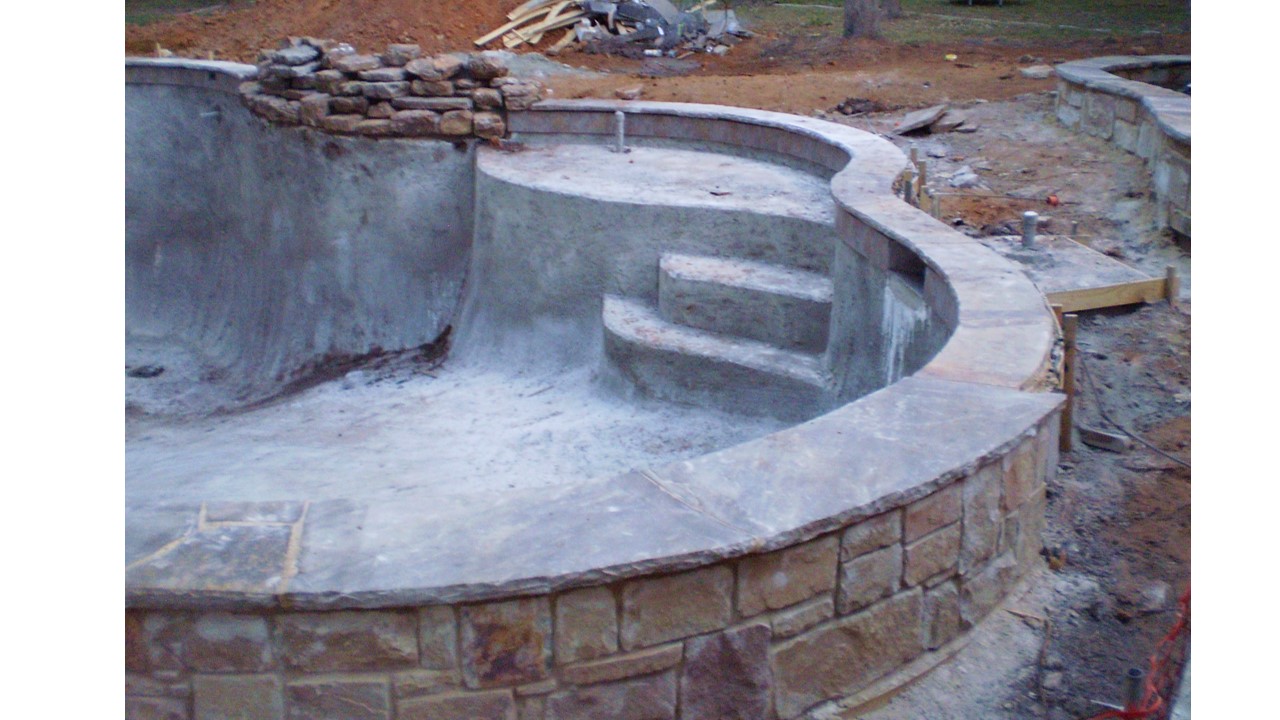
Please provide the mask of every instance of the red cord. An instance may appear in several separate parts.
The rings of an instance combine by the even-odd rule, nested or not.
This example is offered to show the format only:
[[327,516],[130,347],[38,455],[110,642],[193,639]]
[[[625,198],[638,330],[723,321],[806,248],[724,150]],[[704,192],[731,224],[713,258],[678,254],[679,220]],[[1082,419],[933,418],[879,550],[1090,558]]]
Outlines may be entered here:
[[1165,707],[1167,699],[1161,696],[1161,689],[1171,677],[1171,673],[1177,670],[1171,663],[1175,653],[1180,652],[1183,646],[1182,638],[1185,633],[1189,632],[1190,616],[1190,585],[1180,598],[1178,615],[1170,631],[1159,641],[1149,663],[1150,671],[1146,679],[1143,696],[1137,707],[1130,710],[1109,710],[1089,718],[1086,720],[1107,720],[1112,718],[1122,720],[1146,720]]

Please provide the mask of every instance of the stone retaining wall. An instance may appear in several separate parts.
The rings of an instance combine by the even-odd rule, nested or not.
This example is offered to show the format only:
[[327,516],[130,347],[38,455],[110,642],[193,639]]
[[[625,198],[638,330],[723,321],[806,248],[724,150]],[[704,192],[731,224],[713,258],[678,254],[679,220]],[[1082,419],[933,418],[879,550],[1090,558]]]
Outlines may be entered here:
[[673,574],[487,603],[330,612],[222,612],[135,610],[126,612],[129,717],[411,719],[509,718],[514,719],[795,718],[819,703],[858,692],[899,667],[955,640],[995,608],[1014,582],[1037,561],[1044,515],[1045,478],[1056,464],[1056,417],[1020,441],[1011,452],[913,502],[788,548]]
[[[1056,469],[1060,397],[1043,391],[1052,381],[1055,330],[1044,299],[1021,273],[997,255],[896,199],[890,184],[907,161],[891,144],[868,134],[806,118],[714,106],[570,101],[543,104],[511,116],[516,134],[608,135],[614,110],[628,111],[628,130],[640,136],[731,145],[816,163],[832,170],[838,245],[832,273],[839,294],[833,313],[848,312],[863,284],[896,273],[918,288],[938,329],[921,349],[914,374],[802,425],[716,453],[607,479],[628,496],[605,514],[590,487],[549,497],[539,522],[512,530],[511,547],[475,543],[441,568],[423,558],[419,574],[384,587],[373,556],[362,566],[329,567],[294,546],[324,528],[325,515],[301,504],[291,523],[270,525],[282,556],[263,543],[235,561],[253,571],[246,581],[230,563],[203,577],[149,562],[130,569],[126,602],[126,703],[130,718],[504,718],[508,720],[790,718],[810,715],[827,704],[901,684],[943,660],[1039,560],[1047,478]],[[280,510],[239,502],[226,528],[248,532]],[[513,575],[498,567],[532,544],[538,548]],[[862,348],[852,345],[829,362],[857,362]],[[476,564],[468,585],[451,576],[466,563]],[[202,506],[196,531],[217,525]],[[199,87],[209,63],[188,70]]]
[[416,44],[391,44],[383,54],[360,54],[349,44],[311,38],[294,38],[285,48],[261,53],[257,80],[240,86],[244,102],[254,112],[276,123],[314,126],[330,132],[378,137],[417,137],[498,139],[506,135],[508,110],[525,110],[540,99],[540,86],[534,81],[509,77],[507,67],[496,53],[453,53],[424,57]]
[[1056,113],[1059,120],[1067,126],[1110,141],[1127,151],[1145,159],[1152,173],[1157,205],[1157,221],[1189,239],[1191,233],[1190,208],[1191,177],[1190,96],[1168,88],[1181,88],[1190,82],[1190,56],[1133,56],[1129,57],[1104,57],[1066,63],[1057,66],[1058,82]]

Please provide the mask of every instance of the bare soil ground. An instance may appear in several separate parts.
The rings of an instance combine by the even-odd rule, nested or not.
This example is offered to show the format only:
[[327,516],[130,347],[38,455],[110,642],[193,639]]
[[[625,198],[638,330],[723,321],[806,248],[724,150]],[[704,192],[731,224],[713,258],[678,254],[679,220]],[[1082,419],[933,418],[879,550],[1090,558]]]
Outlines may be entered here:
[[[959,43],[902,45],[755,26],[756,35],[722,57],[700,55],[678,62],[646,62],[570,52],[557,60],[607,73],[600,77],[555,77],[546,81],[556,97],[611,97],[620,88],[642,85],[644,99],[716,103],[812,115],[886,134],[906,110],[946,102],[971,112],[977,132],[894,139],[904,149],[913,145],[929,161],[934,187],[954,194],[943,197],[943,218],[971,235],[1006,234],[1024,209],[1050,216],[1047,231],[1066,234],[1075,222],[1080,237],[1092,246],[1154,276],[1173,263],[1185,280],[1181,302],[1086,313],[1081,317],[1079,340],[1083,359],[1076,419],[1085,425],[1113,430],[1103,413],[1174,457],[1190,462],[1190,249],[1155,227],[1148,172],[1141,161],[1104,143],[1069,133],[1052,116],[1052,81],[1023,78],[1019,67],[1106,54],[1190,52],[1189,34],[1020,43],[978,38]],[[1121,454],[1075,444],[1050,487],[1046,547],[1054,561],[1032,578],[1009,607],[1052,624],[999,610],[956,657],[864,718],[900,718],[1086,718],[1103,710],[1095,701],[1118,703],[1125,669],[1142,665],[1173,622],[1178,597],[1190,584],[1190,470],[1139,445]],[[335,37],[368,51],[390,42],[419,42],[428,52],[472,49],[471,40],[497,25],[518,0],[466,3],[419,0],[262,0],[125,30],[127,54],[150,54],[157,43],[181,55],[252,61],[257,51],[293,34]],[[873,100],[884,110],[848,118],[833,109],[848,97]],[[947,178],[965,165],[979,174],[981,188],[951,189]],[[1051,192],[1063,202],[1056,207],[1043,202]]]

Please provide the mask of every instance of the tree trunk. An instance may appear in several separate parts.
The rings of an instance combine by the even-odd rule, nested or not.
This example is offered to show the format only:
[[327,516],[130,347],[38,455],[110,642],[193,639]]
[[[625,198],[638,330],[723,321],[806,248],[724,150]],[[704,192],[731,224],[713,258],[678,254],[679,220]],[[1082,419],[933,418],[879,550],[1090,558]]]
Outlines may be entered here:
[[844,0],[844,29],[843,36],[848,37],[879,37],[879,22],[882,12],[879,5],[879,0]]
[[881,0],[880,4],[886,18],[891,19],[897,19],[903,17],[904,14],[901,5],[901,0]]

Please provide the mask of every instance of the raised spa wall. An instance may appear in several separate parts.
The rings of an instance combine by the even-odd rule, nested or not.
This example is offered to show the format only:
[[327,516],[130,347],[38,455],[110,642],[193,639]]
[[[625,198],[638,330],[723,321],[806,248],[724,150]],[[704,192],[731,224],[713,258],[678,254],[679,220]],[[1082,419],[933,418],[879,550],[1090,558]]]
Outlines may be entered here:
[[[524,544],[542,545],[546,562],[518,577],[441,585],[359,586],[284,554],[283,573],[252,587],[220,578],[130,573],[126,598],[126,703],[132,718],[527,718],[796,718],[837,700],[856,706],[907,682],[949,655],[1039,561],[1047,480],[1056,469],[1060,397],[1053,393],[1056,326],[1043,298],[1022,274],[988,250],[896,199],[889,186],[906,159],[880,138],[812,119],[714,106],[546,100],[508,118],[514,139],[608,137],[614,111],[626,110],[631,134],[781,158],[827,170],[837,206],[831,271],[836,297],[826,362],[836,381],[834,410],[787,430],[692,460],[631,473],[612,479],[658,509],[630,528],[626,544],[578,542],[593,532],[606,539],[617,521],[596,513],[579,520],[552,510]],[[191,223],[208,239],[151,264],[177,262],[184,272],[215,272],[232,284],[244,265],[276,264],[277,282],[244,281],[252,299],[232,323],[204,309],[219,298],[184,297],[186,285],[161,273],[129,279],[130,303],[174,306],[155,321],[220,323],[255,348],[253,312],[292,314],[269,324],[301,323],[316,329],[291,358],[333,348],[408,347],[434,336],[455,311],[471,239],[471,192],[439,193],[430,186],[470,182],[475,147],[435,141],[334,138],[310,128],[277,128],[239,108],[235,90],[253,68],[187,61],[129,61],[127,96],[155,124],[129,130],[131,143],[150,134],[151,149],[129,147],[130,206],[163,205],[167,187],[193,194],[171,211],[127,213],[145,240],[128,252],[154,253],[164,225]],[[301,539],[312,520],[304,503],[211,504],[200,512],[205,527],[261,525]],[[898,360],[886,361],[884,307],[849,312],[856,299],[884,298],[889,285],[916,293],[929,317]],[[415,317],[386,317],[398,292],[433,297]],[[273,568],[274,559],[255,554],[244,561]],[[408,237],[439,238],[426,248]]]
[[1055,67],[1058,78],[1056,115],[1064,125],[1111,142],[1123,149],[1144,158],[1151,173],[1157,208],[1157,222],[1186,238],[1191,237],[1191,97],[1180,91],[1190,85],[1190,56],[1108,56],[1064,63]]

